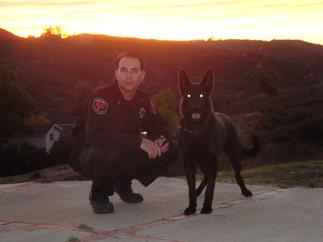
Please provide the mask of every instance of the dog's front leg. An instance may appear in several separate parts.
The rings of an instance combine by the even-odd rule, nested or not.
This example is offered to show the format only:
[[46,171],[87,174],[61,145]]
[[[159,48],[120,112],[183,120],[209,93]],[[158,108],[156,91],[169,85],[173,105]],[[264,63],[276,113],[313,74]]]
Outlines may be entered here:
[[202,181],[196,190],[196,195],[197,197],[201,194],[207,183],[207,178],[205,174]]
[[187,215],[195,214],[196,210],[197,203],[196,202],[196,197],[195,178],[195,165],[191,162],[185,162],[185,160],[184,159],[184,164],[185,174],[187,179],[189,191],[189,206],[185,209],[184,214]]
[[211,160],[207,163],[210,164],[210,165],[206,171],[207,182],[207,186],[205,194],[205,198],[204,201],[203,206],[200,213],[203,214],[207,214],[212,213],[212,204],[214,193],[215,182],[217,173],[217,165],[214,165],[214,160]]

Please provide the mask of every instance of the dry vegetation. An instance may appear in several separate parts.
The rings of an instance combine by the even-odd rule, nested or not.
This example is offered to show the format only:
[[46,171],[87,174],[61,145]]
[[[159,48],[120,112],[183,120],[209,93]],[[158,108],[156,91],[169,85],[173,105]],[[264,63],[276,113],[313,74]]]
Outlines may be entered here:
[[144,87],[151,96],[159,90],[168,88],[177,96],[177,74],[180,69],[185,69],[194,81],[198,81],[208,67],[215,71],[215,85],[213,98],[216,110],[230,115],[237,125],[245,143],[247,143],[250,131],[258,134],[263,144],[261,152],[257,158],[244,163],[248,167],[270,164],[309,160],[321,160],[323,156],[323,46],[299,41],[251,41],[243,40],[174,42],[111,37],[102,35],[83,35],[71,36],[65,39],[31,38],[19,38],[0,29],[0,64],[14,71],[21,86],[31,94],[41,111],[49,116],[52,122],[72,122],[76,120],[77,93],[81,93],[84,88],[91,90],[101,83],[113,80],[114,56],[123,51],[132,50],[140,53],[145,61],[148,73]]

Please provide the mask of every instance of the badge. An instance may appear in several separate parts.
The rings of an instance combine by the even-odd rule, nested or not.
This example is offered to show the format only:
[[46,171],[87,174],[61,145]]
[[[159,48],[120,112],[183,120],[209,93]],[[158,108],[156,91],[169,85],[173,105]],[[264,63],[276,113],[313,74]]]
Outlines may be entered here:
[[150,102],[150,109],[151,113],[156,114],[157,114],[157,112],[154,104],[152,103],[154,102]]
[[146,111],[144,107],[142,107],[141,109],[140,107],[139,114],[139,118],[142,119],[143,119],[143,118],[145,115]]
[[95,113],[102,115],[106,113],[108,108],[108,104],[104,99],[100,98],[95,98],[93,102],[93,109]]

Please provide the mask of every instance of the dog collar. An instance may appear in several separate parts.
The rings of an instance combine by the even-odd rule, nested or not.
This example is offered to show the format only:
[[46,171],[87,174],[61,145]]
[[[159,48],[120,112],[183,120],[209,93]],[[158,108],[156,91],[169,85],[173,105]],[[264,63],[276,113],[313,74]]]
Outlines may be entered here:
[[180,129],[187,133],[191,134],[195,134],[200,132],[201,130],[198,129],[194,130],[190,130],[181,126]]
[[194,130],[190,130],[190,129],[184,127],[184,124],[180,125],[179,124],[180,129],[187,133],[192,134],[202,133],[209,129],[209,128],[211,121],[212,120],[208,119],[206,120],[206,124],[202,126],[204,128],[200,129],[198,128]]

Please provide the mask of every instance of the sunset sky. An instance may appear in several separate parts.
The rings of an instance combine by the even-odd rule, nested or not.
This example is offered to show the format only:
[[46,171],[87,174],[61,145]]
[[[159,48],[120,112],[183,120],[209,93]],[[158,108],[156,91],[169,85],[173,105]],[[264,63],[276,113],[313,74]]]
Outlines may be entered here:
[[145,38],[176,40],[205,39],[212,37],[216,39],[258,39],[262,40],[281,39],[300,39],[309,42],[323,44],[323,0],[212,0],[187,0],[183,1],[175,0],[120,0],[116,1],[104,0],[95,1],[87,0],[0,0],[0,27],[20,36],[40,35],[45,28],[51,25],[62,25],[62,31],[68,34],[87,33],[99,33],[117,36],[127,36]]

